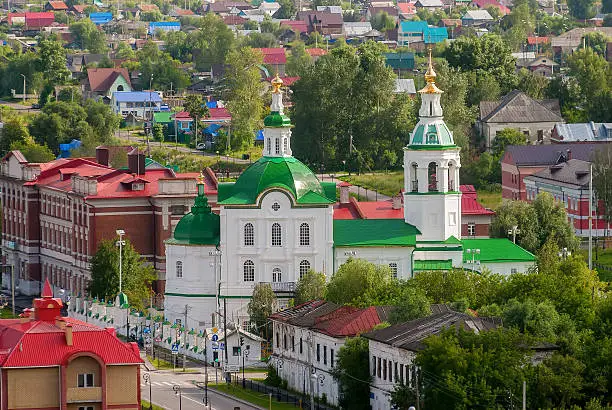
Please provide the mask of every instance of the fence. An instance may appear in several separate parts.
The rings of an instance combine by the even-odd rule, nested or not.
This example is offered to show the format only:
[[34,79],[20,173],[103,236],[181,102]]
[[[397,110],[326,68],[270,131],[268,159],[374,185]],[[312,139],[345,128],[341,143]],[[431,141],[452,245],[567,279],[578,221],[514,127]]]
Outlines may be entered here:
[[[258,393],[267,395],[271,394],[273,399],[279,402],[284,403],[292,404],[297,407],[304,409],[311,409],[310,399],[309,397],[289,392],[283,389],[267,385],[261,382],[248,379],[245,378],[244,383],[245,388]],[[320,403],[315,400],[315,404],[314,408],[317,410],[336,410],[336,408],[327,405],[323,403]],[[232,373],[231,378],[232,383],[238,385],[242,385],[243,381],[241,375]]]

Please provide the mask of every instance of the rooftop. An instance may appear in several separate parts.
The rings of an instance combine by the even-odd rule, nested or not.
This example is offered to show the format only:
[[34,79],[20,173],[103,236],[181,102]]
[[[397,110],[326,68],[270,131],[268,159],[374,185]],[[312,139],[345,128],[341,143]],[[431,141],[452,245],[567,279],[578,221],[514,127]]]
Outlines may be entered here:
[[482,101],[480,104],[480,120],[484,122],[502,123],[506,122],[511,123],[554,122],[563,122],[560,112],[558,100],[534,100],[521,91],[517,90],[513,90],[499,101]]
[[407,223],[402,219],[334,219],[333,224],[334,246],[350,246],[399,247],[416,246],[416,236],[421,233],[416,227]]
[[525,178],[527,180],[542,180],[579,189],[582,188],[588,189],[590,170],[590,162],[577,159],[569,159],[568,161],[550,166],[534,174],[530,175]]
[[596,143],[565,143],[563,144],[543,144],[539,145],[507,146],[502,162],[513,164],[519,166],[544,166],[557,164],[565,161],[571,158],[589,161],[593,158],[595,151],[602,148],[602,144]]
[[162,99],[158,93],[154,91],[117,91],[112,93],[116,101],[121,102],[162,102]]
[[472,261],[473,255],[467,253],[466,249],[480,249],[480,254],[474,259],[486,263],[523,262],[535,262],[536,256],[505,238],[488,238],[486,239],[461,239],[463,250],[463,261]]

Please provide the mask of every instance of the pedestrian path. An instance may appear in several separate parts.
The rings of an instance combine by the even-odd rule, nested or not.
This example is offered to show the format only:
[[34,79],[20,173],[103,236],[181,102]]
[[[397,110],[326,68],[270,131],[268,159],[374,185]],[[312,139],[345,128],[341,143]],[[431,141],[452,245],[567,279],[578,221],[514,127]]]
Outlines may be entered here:
[[[178,385],[182,388],[185,387],[193,387],[194,385],[193,383],[186,381],[154,381],[150,383],[154,387],[173,387],[174,385]],[[142,380],[141,385],[142,386],[148,386],[148,384],[143,381]]]

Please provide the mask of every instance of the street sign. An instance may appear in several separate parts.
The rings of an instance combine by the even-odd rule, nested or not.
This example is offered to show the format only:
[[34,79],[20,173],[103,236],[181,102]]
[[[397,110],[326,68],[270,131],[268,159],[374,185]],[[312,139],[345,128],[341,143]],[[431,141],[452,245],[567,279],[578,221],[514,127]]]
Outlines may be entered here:
[[148,326],[144,328],[143,331],[144,334],[149,334],[151,331],[150,327]]
[[213,350],[217,350],[219,347],[219,343],[214,341],[212,343],[211,341],[211,346]]
[[211,339],[213,342],[217,342],[219,338],[217,334],[213,334],[211,338]]
[[219,345],[220,350],[225,350],[225,343],[223,342],[222,341]]
[[240,371],[240,366],[238,365],[226,365],[224,371],[231,373],[236,373]]
[[171,350],[173,355],[178,355],[179,349],[179,345],[178,343],[174,343],[173,345],[172,343]]

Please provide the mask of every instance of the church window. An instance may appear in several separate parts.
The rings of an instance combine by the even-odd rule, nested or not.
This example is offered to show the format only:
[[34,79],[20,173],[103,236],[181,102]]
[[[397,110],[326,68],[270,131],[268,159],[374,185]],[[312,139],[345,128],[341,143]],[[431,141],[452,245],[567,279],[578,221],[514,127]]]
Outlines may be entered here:
[[272,226],[272,240],[271,242],[272,246],[282,246],[282,238],[281,227],[279,223],[273,223]]
[[411,180],[412,188],[411,186],[411,191],[413,192],[417,192],[418,190],[418,184],[417,173],[418,165],[415,163],[414,162],[411,166],[412,171]]
[[288,150],[288,138],[283,138],[283,153],[286,154],[287,154]]
[[429,107],[430,109],[430,116],[433,116],[433,102],[430,101]]
[[176,264],[176,277],[178,278],[182,278],[183,276],[182,267],[182,263],[181,261],[177,261]]
[[243,265],[243,277],[245,282],[252,282],[254,281],[255,273],[255,267],[253,261],[249,260],[246,260]]
[[272,206],[273,211],[277,212],[280,208],[280,206],[276,201]]
[[398,274],[398,264],[395,262],[391,262],[393,263],[389,263],[389,265],[391,272],[393,278],[397,278]]
[[275,138],[275,152],[276,154],[280,154],[280,140],[279,138]]
[[276,267],[277,268],[274,268],[272,272],[273,276],[273,282],[281,282],[282,280],[282,272],[280,268]]
[[426,137],[426,143],[429,144],[438,144],[438,137],[436,133],[434,132],[430,132],[432,133],[428,133]]
[[252,223],[246,223],[244,227],[244,246],[254,246],[254,228]]
[[269,138],[267,138],[267,153],[270,154],[271,152],[271,139]]
[[431,162],[428,166],[428,191],[431,192],[436,192],[438,191],[437,182],[437,165],[435,162]]
[[302,260],[300,263],[299,268],[300,279],[302,279],[305,274],[310,270],[310,262],[306,260]]
[[310,244],[310,231],[309,224],[307,223],[302,223],[300,226],[299,239],[300,237],[300,246],[309,246]]

